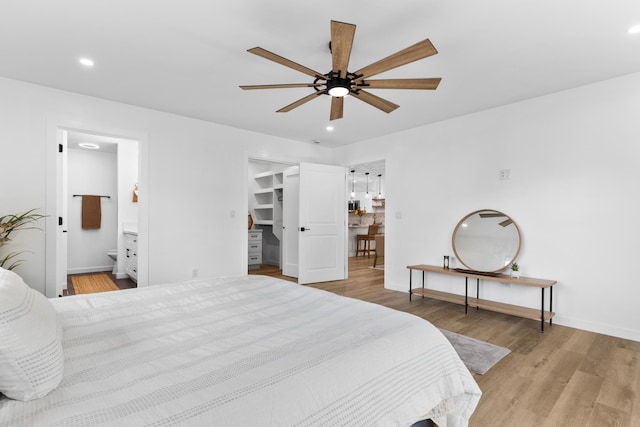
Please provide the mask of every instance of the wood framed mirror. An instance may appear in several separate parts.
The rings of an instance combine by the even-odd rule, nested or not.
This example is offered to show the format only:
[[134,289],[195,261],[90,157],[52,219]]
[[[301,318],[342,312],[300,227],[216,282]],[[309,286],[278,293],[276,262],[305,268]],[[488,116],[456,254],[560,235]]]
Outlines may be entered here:
[[452,245],[456,258],[467,268],[474,271],[488,273],[497,273],[508,267],[517,259],[521,246],[521,235],[517,224],[508,215],[496,210],[484,209],[470,213],[460,220],[454,230],[452,238]]

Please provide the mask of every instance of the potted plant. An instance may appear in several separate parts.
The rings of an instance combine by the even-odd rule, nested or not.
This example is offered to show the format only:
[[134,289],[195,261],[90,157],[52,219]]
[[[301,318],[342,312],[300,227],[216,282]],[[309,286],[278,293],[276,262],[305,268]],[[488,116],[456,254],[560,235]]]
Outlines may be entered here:
[[[13,232],[20,229],[31,229],[40,228],[35,225],[35,223],[46,216],[34,213],[35,209],[33,209],[21,214],[13,214],[2,216],[0,218],[0,248],[10,241],[9,235]],[[0,267],[4,268],[8,270],[12,270],[22,263],[22,260],[15,260],[16,257],[25,252],[24,250],[20,252],[12,252],[3,257],[0,257]]]
[[511,277],[515,278],[519,278],[520,276],[519,266],[518,264],[514,262],[511,266]]

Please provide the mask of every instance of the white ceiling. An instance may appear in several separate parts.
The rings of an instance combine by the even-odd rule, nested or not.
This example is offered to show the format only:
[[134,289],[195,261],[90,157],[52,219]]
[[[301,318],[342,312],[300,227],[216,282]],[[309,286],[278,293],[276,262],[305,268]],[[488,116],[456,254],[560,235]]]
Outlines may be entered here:
[[[628,35],[627,28],[640,23],[640,0],[491,0],[479,1],[445,0],[367,0],[308,2],[297,0],[235,0],[231,2],[192,0],[162,2],[151,0],[15,0],[2,2],[0,17],[0,76],[196,118],[310,143],[316,140],[330,148],[506,104],[640,71],[640,34]],[[310,82],[310,77],[245,51],[257,45],[320,72],[328,72],[332,65],[328,48],[330,19],[358,25],[349,70],[360,68],[428,37],[440,53],[436,55],[376,76],[384,78],[443,77],[437,91],[397,90],[370,91],[401,106],[389,115],[355,99],[346,99],[344,118],[333,122],[335,130],[328,133],[330,98],[324,95],[287,113],[274,112],[313,91],[307,88],[242,91],[238,85]],[[96,66],[87,70],[77,63],[80,56],[92,57]]]
[[[105,136],[72,131],[68,132],[67,142],[69,149],[95,150],[96,151],[112,153],[117,153],[117,147],[119,143],[126,141],[122,139]],[[80,143],[85,143],[94,144],[98,146],[96,149],[80,147]]]

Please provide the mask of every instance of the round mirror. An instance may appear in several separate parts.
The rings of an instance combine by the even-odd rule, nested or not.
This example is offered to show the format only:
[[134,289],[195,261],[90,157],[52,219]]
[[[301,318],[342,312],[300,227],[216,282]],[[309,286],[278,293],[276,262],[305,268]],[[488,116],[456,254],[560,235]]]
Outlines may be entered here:
[[506,268],[515,261],[520,250],[521,242],[520,232],[516,224],[510,217],[503,213],[495,210],[480,210],[471,213],[464,217],[457,225],[454,231],[452,239],[453,250],[458,260],[469,269],[480,272],[498,272]]

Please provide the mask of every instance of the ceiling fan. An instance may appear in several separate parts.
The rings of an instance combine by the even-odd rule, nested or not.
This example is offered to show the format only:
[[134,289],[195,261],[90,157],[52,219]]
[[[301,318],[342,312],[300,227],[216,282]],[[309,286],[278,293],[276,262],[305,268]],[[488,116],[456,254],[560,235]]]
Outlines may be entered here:
[[331,103],[330,120],[343,118],[344,96],[350,95],[387,113],[394,111],[399,105],[379,97],[363,89],[410,89],[435,90],[439,85],[441,78],[390,79],[382,80],[368,80],[373,76],[384,72],[436,54],[437,51],[428,38],[354,72],[347,71],[354,38],[356,25],[335,21],[331,21],[331,40],[329,45],[332,56],[332,70],[325,74],[311,69],[259,47],[251,48],[249,52],[301,72],[314,78],[312,83],[273,84],[269,85],[245,85],[239,87],[245,90],[311,87],[316,91],[282,108],[276,112],[288,112],[322,95],[332,96]]

